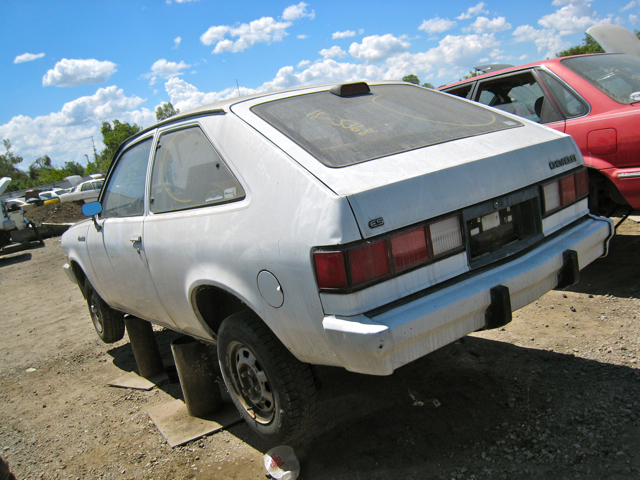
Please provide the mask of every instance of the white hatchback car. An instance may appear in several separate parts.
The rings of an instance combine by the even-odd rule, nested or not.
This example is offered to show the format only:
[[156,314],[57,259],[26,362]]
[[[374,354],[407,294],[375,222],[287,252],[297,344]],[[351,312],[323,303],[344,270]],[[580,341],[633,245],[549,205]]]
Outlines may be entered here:
[[502,326],[511,321],[511,313],[550,291],[577,282],[580,269],[604,254],[614,230],[611,221],[588,214],[588,176],[580,153],[571,137],[508,114],[433,90],[398,82],[362,83],[304,88],[229,100],[177,115],[142,131],[119,147],[98,203],[84,205],[93,220],[77,224],[63,235],[62,244],[69,261],[64,267],[86,296],[96,328],[104,342],[118,341],[124,334],[123,314],[129,314],[216,344],[224,380],[241,414],[257,432],[278,442],[297,435],[309,426],[315,414],[316,388],[310,364],[340,366],[357,373],[384,375],[474,331]]

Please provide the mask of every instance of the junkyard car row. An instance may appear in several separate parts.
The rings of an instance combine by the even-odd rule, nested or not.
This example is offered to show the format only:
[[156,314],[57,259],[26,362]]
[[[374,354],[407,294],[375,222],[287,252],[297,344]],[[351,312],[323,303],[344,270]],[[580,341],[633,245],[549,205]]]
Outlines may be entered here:
[[62,243],[69,260],[64,268],[85,294],[97,332],[106,343],[119,340],[124,334],[123,314],[132,315],[217,345],[222,374],[234,402],[247,422],[259,433],[277,441],[303,433],[315,416],[316,385],[310,365],[331,365],[366,374],[387,375],[403,365],[479,329],[500,327],[511,320],[511,313],[553,289],[577,282],[580,269],[606,253],[613,230],[611,221],[588,214],[588,175],[580,151],[571,137],[510,114],[440,92],[398,82],[362,83],[311,87],[229,100],[177,115],[140,132],[119,148],[97,203],[84,205],[93,219],[76,225],[63,236]]

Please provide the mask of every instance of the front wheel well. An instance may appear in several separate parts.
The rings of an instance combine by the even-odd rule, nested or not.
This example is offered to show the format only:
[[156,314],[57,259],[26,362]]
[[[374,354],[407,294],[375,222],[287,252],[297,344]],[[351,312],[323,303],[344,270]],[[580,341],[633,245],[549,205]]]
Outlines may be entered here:
[[195,307],[199,316],[213,332],[217,335],[220,326],[225,319],[233,314],[249,308],[243,301],[231,293],[221,288],[209,285],[205,285],[198,288],[195,294]]
[[84,297],[86,300],[85,283],[86,276],[79,264],[74,261],[71,261],[70,265],[78,283],[78,285]]

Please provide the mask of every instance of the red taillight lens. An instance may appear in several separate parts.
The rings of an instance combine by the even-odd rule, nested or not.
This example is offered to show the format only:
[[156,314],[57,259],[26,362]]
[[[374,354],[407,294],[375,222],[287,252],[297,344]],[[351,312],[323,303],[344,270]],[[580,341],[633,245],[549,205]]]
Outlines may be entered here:
[[576,200],[576,188],[575,175],[571,175],[560,179],[561,195],[561,201],[563,206],[571,203]]
[[588,171],[586,168],[581,170],[575,174],[576,180],[576,189],[577,197],[580,198],[584,196],[588,195],[589,189]]
[[568,205],[588,195],[589,188],[588,181],[588,172],[585,167],[577,172],[563,177],[545,185],[542,186],[544,213],[546,214]]
[[346,289],[348,285],[346,269],[343,252],[315,252],[314,257],[315,269],[319,288],[331,290],[340,289]]
[[391,252],[394,265],[397,272],[409,268],[425,261],[429,259],[428,249],[424,227],[420,227],[415,229],[400,233],[390,238]]
[[385,239],[379,241],[361,246],[353,249],[348,252],[349,263],[351,274],[352,285],[355,286],[387,275],[391,272],[388,255],[387,243]]

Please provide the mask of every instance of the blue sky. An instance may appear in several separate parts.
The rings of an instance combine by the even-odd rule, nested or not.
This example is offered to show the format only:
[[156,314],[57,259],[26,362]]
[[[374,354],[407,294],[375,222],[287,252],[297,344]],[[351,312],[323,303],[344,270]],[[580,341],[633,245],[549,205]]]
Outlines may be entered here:
[[2,71],[0,78],[0,138],[10,138],[15,153],[24,157],[23,170],[39,156],[48,154],[56,166],[72,160],[86,165],[86,155],[92,156],[92,136],[99,151],[101,147],[100,122],[117,119],[147,127],[155,121],[154,109],[167,100],[182,111],[233,96],[303,85],[373,79],[400,79],[409,72],[437,86],[460,79],[474,65],[485,63],[510,63],[515,65],[555,56],[556,51],[581,43],[586,28],[599,23],[616,23],[632,30],[640,28],[640,0],[616,0],[450,1],[446,2],[373,0],[367,1],[280,1],[146,0],[78,1],[2,0],[0,10],[3,26],[0,32]]

